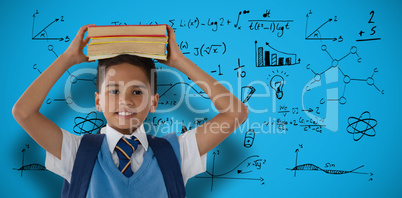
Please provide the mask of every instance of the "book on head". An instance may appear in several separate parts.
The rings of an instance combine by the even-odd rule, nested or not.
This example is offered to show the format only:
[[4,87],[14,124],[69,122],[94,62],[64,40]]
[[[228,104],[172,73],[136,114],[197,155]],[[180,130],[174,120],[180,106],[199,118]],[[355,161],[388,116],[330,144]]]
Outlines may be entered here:
[[109,26],[88,26],[88,36],[91,40],[87,47],[87,55],[90,61],[92,60],[110,58],[122,54],[131,54],[148,58],[152,58],[162,60],[167,60],[166,45],[168,42],[168,38],[166,35],[166,25],[111,25]]

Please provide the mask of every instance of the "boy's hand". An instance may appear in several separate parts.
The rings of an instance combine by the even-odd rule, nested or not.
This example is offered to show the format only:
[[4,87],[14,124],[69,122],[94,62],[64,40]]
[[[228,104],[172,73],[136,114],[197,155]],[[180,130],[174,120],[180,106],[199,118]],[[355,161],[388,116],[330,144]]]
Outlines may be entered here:
[[168,25],[167,24],[168,38],[168,53],[167,60],[165,61],[159,60],[159,62],[168,66],[171,67],[178,69],[178,67],[182,61],[182,60],[186,59],[186,58],[181,51],[175,39],[175,33],[172,27]]
[[85,34],[88,29],[89,25],[85,25],[80,28],[76,36],[71,43],[64,53],[67,56],[69,64],[70,67],[77,64],[84,62],[89,62],[87,57],[83,52],[83,48],[87,45],[89,41],[88,37],[83,40]]

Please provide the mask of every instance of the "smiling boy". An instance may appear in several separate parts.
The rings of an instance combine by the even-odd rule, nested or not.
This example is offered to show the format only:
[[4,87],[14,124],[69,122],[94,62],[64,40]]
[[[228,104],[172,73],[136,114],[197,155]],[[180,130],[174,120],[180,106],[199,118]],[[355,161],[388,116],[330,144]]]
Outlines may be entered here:
[[[96,110],[103,112],[108,124],[100,132],[106,136],[103,141],[93,171],[90,185],[87,190],[86,197],[167,197],[166,188],[164,187],[159,167],[151,158],[153,147],[149,148],[143,124],[149,112],[155,112],[160,97],[156,92],[156,73],[154,78],[146,71],[153,71],[150,68],[146,69],[152,60],[141,58],[135,58],[136,64],[130,61],[131,57],[121,61],[127,55],[123,55],[117,63],[113,63],[114,58],[99,62],[98,90],[95,94]],[[167,25],[169,40],[167,61],[159,61],[182,72],[195,82],[209,97],[219,113],[207,122],[179,136],[174,133],[169,134],[164,137],[171,145],[179,162],[184,183],[193,176],[205,170],[206,153],[218,145],[246,120],[248,115],[248,108],[221,84],[184,56],[177,45],[173,29]],[[89,38],[83,38],[89,26],[83,26],[65,52],[61,55],[32,83],[15,104],[12,112],[15,119],[36,142],[47,151],[46,167],[61,176],[70,182],[76,156],[82,137],[74,135],[62,129],[39,112],[39,110],[51,88],[65,71],[74,65],[89,61],[83,52],[83,48],[87,45]],[[124,170],[119,171],[122,163],[117,148],[121,140],[125,138],[131,138],[135,135],[136,148],[132,147],[133,153],[126,157],[130,160]],[[127,169],[131,167],[131,176],[125,176]],[[102,65],[109,65],[104,68],[102,74]]]
[[156,76],[154,62],[150,59],[127,55],[121,55],[110,59],[100,60],[99,61],[97,76],[97,86],[98,92],[95,93],[95,101],[97,110],[102,112],[109,126],[117,130],[121,133],[129,135],[143,123],[149,112],[155,112],[159,98],[159,94],[156,93]]

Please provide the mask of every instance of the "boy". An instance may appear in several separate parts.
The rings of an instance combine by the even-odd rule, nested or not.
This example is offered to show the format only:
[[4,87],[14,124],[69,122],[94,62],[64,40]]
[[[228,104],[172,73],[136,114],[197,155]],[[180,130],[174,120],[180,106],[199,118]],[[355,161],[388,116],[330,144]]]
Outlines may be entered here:
[[[147,73],[146,66],[140,67],[141,63],[130,63],[130,61],[121,61],[116,64],[111,63],[98,78],[98,90],[95,94],[95,101],[97,110],[102,112],[107,121],[107,126],[101,129],[101,133],[106,135],[100,151],[92,174],[91,183],[86,196],[91,197],[167,197],[166,188],[157,185],[163,184],[160,175],[153,181],[142,181],[140,177],[146,177],[148,173],[144,173],[145,165],[151,159],[147,158],[149,151],[147,138],[144,132],[143,123],[149,112],[155,112],[159,97],[155,89],[157,84],[152,84]],[[182,54],[176,42],[174,31],[171,27],[167,26],[169,40],[167,61],[159,61],[170,67],[175,68],[182,72],[195,82],[209,97],[219,112],[216,116],[203,124],[179,136],[166,135],[165,139],[171,144],[181,167],[181,172],[184,183],[191,177],[206,170],[206,153],[215,147],[229,135],[242,123],[247,119],[248,113],[247,107],[222,85],[210,76]],[[82,137],[71,134],[60,128],[54,123],[39,112],[40,107],[51,88],[64,72],[74,65],[89,61],[83,52],[83,48],[87,45],[89,38],[83,39],[89,25],[80,28],[76,36],[65,52],[61,55],[32,83],[15,104],[12,111],[14,118],[37,143],[47,151],[46,167],[64,178],[70,182],[75,159]],[[129,161],[121,171],[120,150],[116,150],[120,141],[135,135],[137,148],[132,147],[133,153],[127,157]],[[105,168],[112,158],[114,163],[114,168]],[[136,179],[146,183],[135,183]],[[115,190],[124,188],[124,192]],[[99,70],[101,63],[106,61],[99,61]],[[113,176],[118,177],[108,181]],[[152,173],[159,172],[152,169]],[[126,171],[131,172],[126,176]],[[105,152],[109,149],[109,153]]]

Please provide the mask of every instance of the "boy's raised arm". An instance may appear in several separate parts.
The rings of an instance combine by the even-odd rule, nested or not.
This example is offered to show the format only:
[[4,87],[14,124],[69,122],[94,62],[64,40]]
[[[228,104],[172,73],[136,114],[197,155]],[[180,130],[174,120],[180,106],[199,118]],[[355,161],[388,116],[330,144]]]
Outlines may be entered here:
[[203,124],[197,127],[196,132],[196,137],[200,155],[203,155],[218,145],[246,120],[248,115],[248,108],[228,90],[221,84],[191,61],[184,56],[180,50],[175,40],[174,30],[168,25],[169,42],[169,46],[168,48],[169,52],[167,61],[159,61],[162,63],[179,70],[185,74],[197,84],[209,97],[218,111],[219,111],[219,114]]
[[15,119],[28,134],[43,148],[61,160],[62,133],[60,128],[53,122],[40,113],[39,111],[47,95],[52,87],[68,68],[76,64],[83,62],[88,62],[88,59],[83,52],[83,49],[90,39],[88,38],[83,39],[89,25],[81,27],[76,36],[66,51],[57,58],[26,90],[18,100],[13,107],[12,112]]

